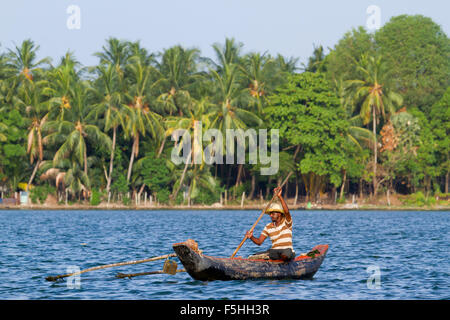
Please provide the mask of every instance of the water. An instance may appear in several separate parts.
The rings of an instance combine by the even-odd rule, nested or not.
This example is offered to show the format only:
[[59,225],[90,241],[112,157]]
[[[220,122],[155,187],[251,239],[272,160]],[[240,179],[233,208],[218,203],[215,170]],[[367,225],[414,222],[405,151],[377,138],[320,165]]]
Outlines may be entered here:
[[[0,299],[225,299],[273,299],[277,300],[308,299],[450,299],[450,287],[449,250],[450,212],[386,211],[292,211],[294,223],[294,246],[297,253],[309,251],[315,244],[330,244],[328,255],[313,280],[293,280],[221,281],[203,282],[194,280],[186,273],[141,276],[130,279],[115,279],[117,272],[135,273],[162,269],[163,261],[105,269],[82,274],[80,283],[65,280],[54,283],[45,280],[46,276],[68,273],[67,266],[76,266],[82,269],[104,264],[143,259],[173,252],[170,245],[193,238],[206,255],[227,257],[231,255],[259,215],[260,211],[160,211],[0,211]],[[243,256],[268,248],[271,242],[268,238],[260,248],[248,240],[237,254]],[[264,225],[269,222],[269,217],[264,217],[254,231],[258,236]]]

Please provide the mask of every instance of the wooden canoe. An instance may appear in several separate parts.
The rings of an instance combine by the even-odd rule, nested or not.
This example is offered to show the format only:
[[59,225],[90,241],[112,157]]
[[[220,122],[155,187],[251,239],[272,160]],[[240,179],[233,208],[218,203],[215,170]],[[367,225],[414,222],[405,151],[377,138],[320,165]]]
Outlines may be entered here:
[[319,252],[314,257],[306,256],[298,256],[289,262],[284,262],[280,260],[247,259],[239,257],[233,258],[223,258],[204,255],[186,242],[173,244],[173,248],[179,259],[191,277],[196,280],[206,281],[217,280],[236,280],[259,279],[311,279],[318,270],[324,259],[328,249],[328,245],[317,245],[311,251]]

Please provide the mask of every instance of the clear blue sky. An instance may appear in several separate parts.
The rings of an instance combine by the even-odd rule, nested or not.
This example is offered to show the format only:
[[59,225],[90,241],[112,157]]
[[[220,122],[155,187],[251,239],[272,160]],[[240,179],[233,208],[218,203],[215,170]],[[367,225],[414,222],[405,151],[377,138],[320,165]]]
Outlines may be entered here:
[[[140,40],[143,46],[153,53],[177,44],[189,47],[196,47],[200,49],[203,56],[213,57],[211,45],[216,42],[223,43],[226,37],[233,37],[245,45],[244,52],[255,51],[298,57],[304,63],[313,51],[313,44],[332,48],[342,36],[353,27],[365,26],[370,15],[365,12],[370,5],[377,5],[380,9],[382,26],[393,16],[404,14],[421,14],[431,18],[442,27],[445,33],[449,36],[450,26],[450,0],[397,0],[393,1],[357,0],[323,1],[281,0],[179,0],[164,1],[124,0],[120,1],[106,0],[16,0],[2,2],[0,10],[0,50],[3,52],[26,39],[30,38],[40,45],[39,57],[49,56],[56,63],[67,50],[74,51],[76,58],[84,65],[94,65],[99,60],[91,54],[100,50],[106,39],[111,36],[132,41]],[[81,29],[69,30],[66,23],[70,15],[66,11],[70,5],[77,5],[80,9]]]

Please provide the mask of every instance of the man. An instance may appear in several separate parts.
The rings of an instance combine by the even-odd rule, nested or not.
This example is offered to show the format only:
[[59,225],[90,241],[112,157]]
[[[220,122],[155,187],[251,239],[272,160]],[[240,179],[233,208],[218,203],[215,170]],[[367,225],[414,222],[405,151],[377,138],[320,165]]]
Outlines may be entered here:
[[282,191],[279,187],[274,189],[274,192],[281,202],[281,206],[277,203],[272,203],[270,207],[266,210],[266,214],[270,215],[272,222],[266,225],[259,238],[255,238],[252,231],[247,231],[246,237],[254,242],[256,245],[261,245],[268,236],[272,242],[272,248],[262,253],[268,253],[270,259],[288,261],[293,259],[295,255],[292,244],[292,219],[288,208],[282,196]]

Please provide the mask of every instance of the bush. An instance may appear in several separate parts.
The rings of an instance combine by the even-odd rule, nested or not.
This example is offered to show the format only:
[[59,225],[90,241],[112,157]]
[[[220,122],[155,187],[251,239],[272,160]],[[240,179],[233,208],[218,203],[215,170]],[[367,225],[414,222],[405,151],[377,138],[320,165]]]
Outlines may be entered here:
[[129,195],[125,196],[122,198],[122,203],[127,206],[131,203],[131,199],[127,196]]
[[195,199],[193,199],[193,202],[196,204],[201,204],[210,205],[216,202],[219,202],[220,200],[220,194],[215,194],[208,190],[201,190],[201,191]]
[[418,193],[412,194],[413,198],[414,204],[421,207],[425,205],[426,203],[426,199],[424,195],[420,190]]
[[101,194],[97,189],[93,189],[92,192],[90,203],[91,205],[96,206],[101,203]]
[[31,189],[30,192],[30,198],[33,204],[36,204],[38,200],[42,204],[44,203],[48,196],[48,194],[51,194],[55,192],[55,187],[48,185],[45,185],[41,186],[37,186]]
[[436,204],[436,200],[434,196],[425,197],[425,195],[420,191],[410,195],[407,197],[402,201],[404,205],[408,205],[422,207],[426,205],[428,206]]
[[125,175],[123,174],[117,174],[117,176],[114,180],[111,186],[111,190],[112,192],[123,193],[127,193],[129,190],[129,183],[128,183]]
[[[216,203],[220,201],[220,194],[224,192],[224,188],[219,186],[219,184],[217,184],[213,191],[205,188],[205,189],[202,188],[199,193],[196,197],[197,198],[193,199],[194,203],[199,204],[212,205],[210,204]],[[245,194],[248,196],[248,193]],[[242,191],[241,194],[242,196]]]
[[346,198],[344,197],[340,198],[339,197],[336,201],[336,203],[341,204],[345,204],[346,202]]
[[182,193],[178,193],[176,200],[175,198],[175,203],[176,205],[180,205],[184,203],[184,198]]
[[[164,189],[159,190],[156,195],[156,197],[159,203],[166,204],[170,203],[169,202],[170,191],[168,189],[164,188]],[[178,200],[178,197],[177,198]]]
[[251,181],[247,181],[247,182],[241,184],[237,186],[235,186],[235,185],[229,188],[229,193],[233,195],[236,199],[240,199],[242,195],[243,192],[245,192],[246,196],[248,196],[251,190]]

